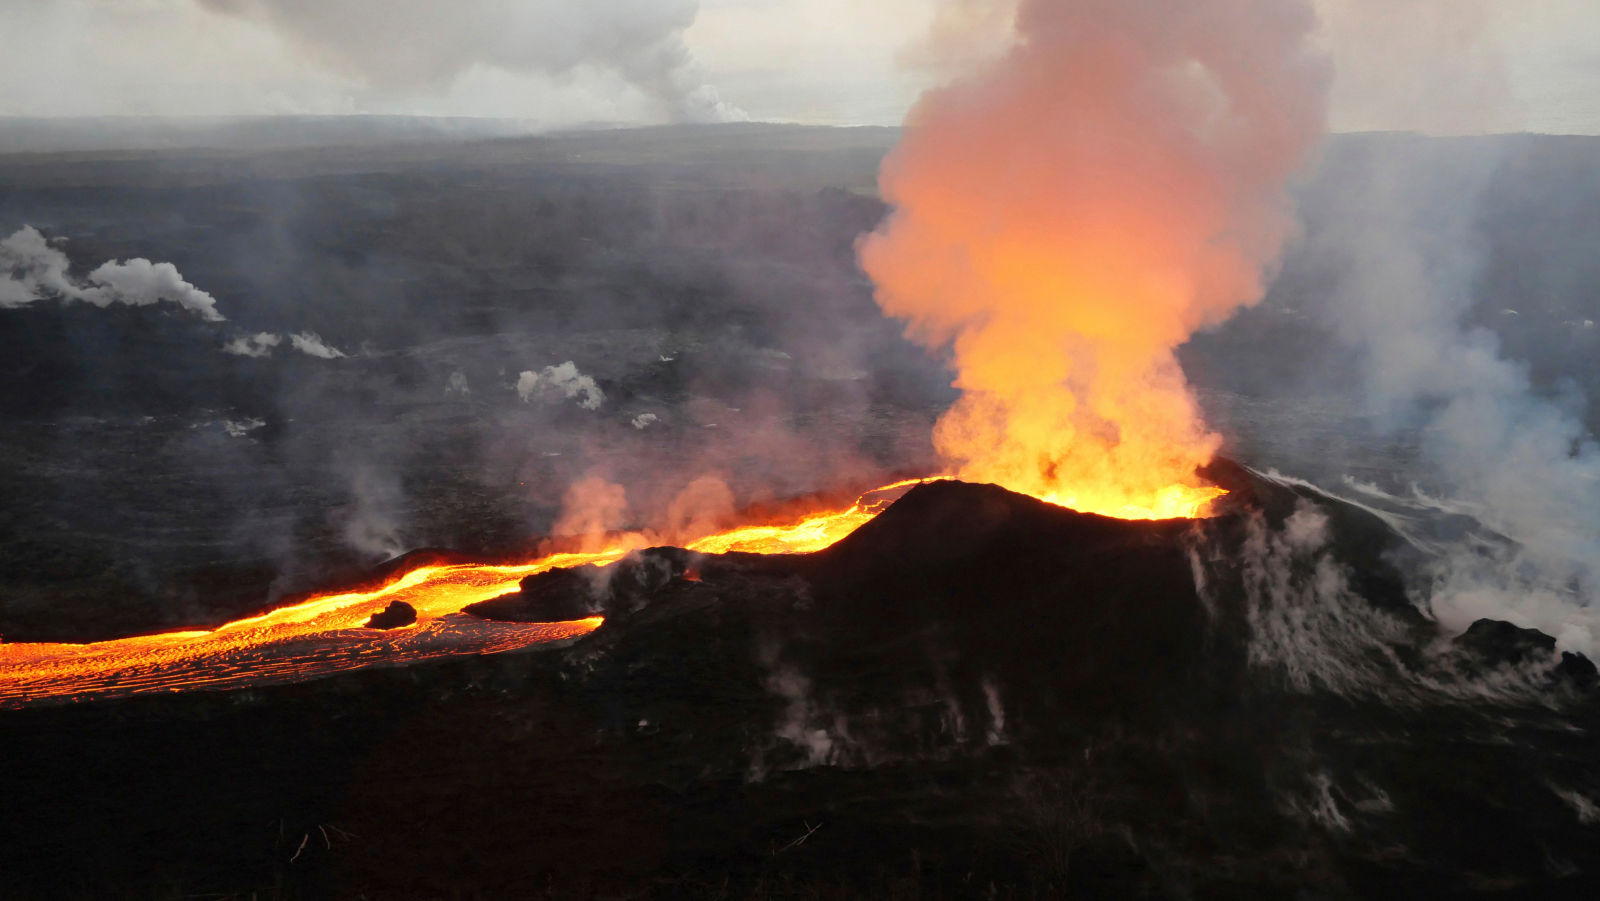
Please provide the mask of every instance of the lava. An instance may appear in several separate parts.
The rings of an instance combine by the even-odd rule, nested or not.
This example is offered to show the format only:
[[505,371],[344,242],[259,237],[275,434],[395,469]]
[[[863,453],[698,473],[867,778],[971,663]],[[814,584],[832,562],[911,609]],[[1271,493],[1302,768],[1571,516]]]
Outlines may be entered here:
[[1124,495],[1078,492],[1067,489],[1044,489],[1037,492],[1020,491],[1055,505],[1086,512],[1092,512],[1119,519],[1156,520],[1181,518],[1188,519],[1205,517],[1212,501],[1228,493],[1223,489],[1208,485],[1174,482],[1139,495],[1139,500],[1130,500]]
[[[616,545],[591,552],[557,553],[519,564],[449,564],[420,566],[375,589],[313,595],[306,600],[207,630],[177,631],[89,643],[0,643],[0,706],[18,706],[28,702],[207,688],[219,689],[298,680],[378,665],[398,665],[461,653],[497,653],[585,635],[602,624],[599,617],[554,624],[490,623],[460,612],[469,605],[518,590],[522,578],[555,568],[616,562],[631,548]],[[873,489],[847,508],[817,512],[786,522],[737,527],[686,543],[688,549],[707,553],[804,553],[825,548],[864,524],[889,502],[885,494],[924,480],[912,479]],[[386,631],[364,628],[368,619],[394,601],[405,601],[418,611],[415,625]]]
[[[205,689],[222,689],[303,680],[372,666],[393,666],[458,654],[492,654],[581,637],[602,625],[601,616],[561,623],[488,622],[461,612],[466,606],[519,590],[522,578],[556,568],[614,563],[632,548],[614,545],[597,551],[556,553],[517,564],[459,563],[420,566],[375,589],[317,594],[303,601],[207,630],[176,631],[89,643],[0,643],[0,708],[30,703]],[[783,522],[735,527],[685,543],[688,550],[711,554],[734,552],[764,554],[807,553],[827,548],[879,514],[899,491],[932,479],[907,479],[868,491],[848,507],[812,513]],[[367,620],[396,600],[408,603],[418,612],[416,624],[389,630],[365,629]],[[1145,510],[1133,510],[1127,518],[1150,518]],[[1194,516],[1203,505],[1174,515]]]

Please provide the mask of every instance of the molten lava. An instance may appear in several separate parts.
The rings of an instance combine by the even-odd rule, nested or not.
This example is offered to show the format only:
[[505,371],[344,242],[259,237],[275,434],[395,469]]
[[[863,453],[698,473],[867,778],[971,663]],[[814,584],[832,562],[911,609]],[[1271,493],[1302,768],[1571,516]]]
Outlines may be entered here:
[[[207,688],[214,689],[299,680],[377,665],[394,665],[465,653],[496,653],[584,635],[601,625],[600,617],[555,624],[492,623],[461,613],[465,606],[518,590],[521,578],[551,569],[589,564],[606,565],[623,557],[629,549],[618,546],[585,553],[558,553],[520,564],[454,564],[421,566],[374,590],[318,594],[298,603],[230,623],[208,631],[180,631],[83,644],[49,643],[0,644],[0,706],[14,706],[33,701]],[[890,501],[884,494],[922,482],[915,478],[874,489],[847,508],[819,512],[785,522],[737,527],[686,543],[689,549],[705,553],[806,553],[830,546],[872,518]],[[387,631],[363,628],[368,619],[395,601],[408,602],[417,612],[416,624]]]
[[[490,654],[583,636],[601,625],[600,616],[563,623],[513,623],[485,621],[461,612],[468,605],[516,591],[524,577],[560,567],[611,564],[626,555],[628,547],[616,546],[590,552],[553,554],[520,564],[449,564],[421,566],[376,589],[315,595],[301,602],[203,631],[179,631],[83,644],[49,643],[0,644],[0,707],[53,699],[78,699],[149,692],[228,688],[299,680],[379,665],[395,665],[466,653]],[[687,549],[708,554],[735,552],[763,554],[808,553],[828,547],[869,521],[891,502],[893,493],[931,479],[909,479],[870,490],[847,508],[821,511],[783,522],[736,527],[687,542]],[[418,612],[416,624],[389,630],[365,629],[365,622],[396,600],[410,604]],[[1191,516],[1222,489],[1208,488],[1202,500],[1174,496],[1168,517]],[[1160,511],[1133,509],[1124,518],[1153,518]]]

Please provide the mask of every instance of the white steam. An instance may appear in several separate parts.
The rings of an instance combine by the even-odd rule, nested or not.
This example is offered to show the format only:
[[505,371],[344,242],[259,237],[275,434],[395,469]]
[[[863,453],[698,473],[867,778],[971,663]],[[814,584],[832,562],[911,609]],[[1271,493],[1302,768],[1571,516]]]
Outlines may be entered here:
[[1327,517],[1316,505],[1302,500],[1280,530],[1271,530],[1260,515],[1253,517],[1240,556],[1252,640],[1248,651],[1251,664],[1279,672],[1290,687],[1301,692],[1321,688],[1345,694],[1382,688],[1390,681],[1392,658],[1373,657],[1372,649],[1387,649],[1403,635],[1400,624],[1375,610],[1370,603],[1352,591],[1344,569],[1330,553]]
[[321,337],[314,333],[308,332],[302,332],[288,336],[294,349],[310,356],[325,359],[331,359],[342,358],[348,356],[344,352],[325,343]]
[[392,475],[362,465],[350,473],[350,502],[343,516],[342,534],[347,544],[365,556],[381,559],[391,559],[406,551],[406,543],[401,526],[405,497],[398,480]]
[[[1443,625],[1457,631],[1486,616],[1555,635],[1560,647],[1594,656],[1600,625],[1594,606],[1600,594],[1600,448],[1580,420],[1583,402],[1572,389],[1558,396],[1536,392],[1525,366],[1502,356],[1494,333],[1468,324],[1479,261],[1476,223],[1479,201],[1495,162],[1463,153],[1464,160],[1448,168],[1378,155],[1362,183],[1346,186],[1330,219],[1337,225],[1314,237],[1310,248],[1337,279],[1326,311],[1331,329],[1361,355],[1367,400],[1381,420],[1397,428],[1421,426],[1421,453],[1433,488],[1514,543],[1464,546],[1440,562],[1430,608]],[[1517,298],[1496,298],[1500,307]]]
[[586,69],[610,72],[654,102],[663,117],[675,121],[722,121],[746,118],[740,110],[722,101],[714,88],[703,80],[682,35],[699,13],[697,0],[590,0],[579,4],[556,0],[461,0],[442,4],[429,0],[197,0],[202,7],[265,25],[316,64],[357,81],[378,92],[392,94],[443,93],[465,74],[483,70],[566,78]]
[[52,246],[37,229],[26,225],[0,242],[0,308],[24,306],[47,298],[86,302],[102,308],[115,304],[146,306],[164,301],[173,302],[209,321],[220,321],[225,318],[216,310],[216,299],[184,279],[172,263],[155,263],[143,258],[106,262],[89,273],[85,281],[77,281],[69,273],[70,262],[63,252]]
[[524,402],[529,402],[536,396],[558,392],[567,399],[574,399],[583,409],[596,410],[604,403],[605,396],[592,377],[582,374],[573,362],[568,361],[557,366],[547,366],[538,372],[524,371],[520,373],[516,386],[517,393]]
[[1566,804],[1570,807],[1581,825],[1590,826],[1600,824],[1600,806],[1588,797],[1577,791],[1573,790],[1562,789],[1552,785],[1551,790]]
[[[264,358],[272,355],[277,348],[282,345],[285,335],[269,332],[261,332],[251,335],[241,336],[225,343],[222,349],[224,353],[253,358]],[[348,357],[346,353],[328,344],[317,334],[310,332],[301,332],[287,336],[293,349],[309,356],[328,360]]]
[[223,352],[234,355],[256,358],[268,357],[282,342],[282,336],[268,332],[261,332],[253,335],[241,336],[226,343],[223,347]]
[[775,730],[776,735],[802,752],[805,757],[803,769],[836,762],[838,738],[834,730],[843,724],[830,718],[826,710],[813,699],[810,680],[793,666],[780,665],[770,674],[765,683],[766,689],[784,701],[784,709]]
[[[1369,695],[1397,705],[1446,702],[1527,701],[1547,694],[1552,656],[1534,654],[1520,664],[1496,666],[1487,671],[1466,666],[1452,641],[1436,641],[1422,648],[1420,657],[1405,658],[1396,650],[1414,643],[1419,636],[1405,619],[1378,607],[1356,590],[1350,570],[1335,555],[1336,542],[1328,515],[1320,503],[1302,497],[1282,524],[1273,528],[1260,513],[1249,519],[1245,539],[1237,554],[1221,553],[1203,540],[1192,550],[1197,586],[1205,600],[1210,567],[1238,562],[1250,632],[1248,663],[1279,678],[1288,689],[1303,693],[1330,692],[1346,696]],[[1346,498],[1333,498],[1334,502],[1351,503],[1392,523],[1414,547],[1432,549],[1429,539],[1405,528],[1405,523]],[[1270,474],[1265,478],[1316,491],[1311,484]],[[1484,614],[1504,618],[1503,611],[1493,610]]]

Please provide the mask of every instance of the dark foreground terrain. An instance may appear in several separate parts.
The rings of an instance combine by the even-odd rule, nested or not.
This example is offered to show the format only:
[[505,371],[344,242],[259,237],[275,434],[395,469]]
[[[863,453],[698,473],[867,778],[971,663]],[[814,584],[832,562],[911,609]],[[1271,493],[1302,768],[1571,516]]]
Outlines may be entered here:
[[1209,521],[1133,523],[1074,513],[985,485],[924,484],[832,549],[803,557],[695,557],[669,549],[647,550],[607,571],[530,577],[522,593],[479,612],[504,619],[564,616],[575,606],[605,610],[606,625],[572,647],[370,672],[294,686],[25,710],[0,716],[7,766],[0,768],[0,862],[6,897],[507,898],[523,897],[854,898],[1594,898],[1600,891],[1600,742],[1594,667],[1537,634],[1486,621],[1450,641],[1408,604],[1396,563],[1413,551],[1368,512],[1221,463],[1213,476],[1233,489],[1228,512]]

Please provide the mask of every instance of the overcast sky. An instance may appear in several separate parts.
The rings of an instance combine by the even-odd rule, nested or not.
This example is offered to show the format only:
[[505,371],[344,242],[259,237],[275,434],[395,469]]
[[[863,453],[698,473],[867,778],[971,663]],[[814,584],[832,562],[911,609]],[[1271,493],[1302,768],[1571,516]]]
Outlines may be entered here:
[[[927,36],[940,6],[967,11],[969,26],[1005,0],[338,0],[0,0],[0,32],[9,38],[0,60],[0,115],[58,116],[377,113],[521,118],[549,125],[741,117],[832,124],[897,124],[920,90],[950,70],[926,65]],[[1401,129],[1448,133],[1515,130],[1600,134],[1600,0],[1316,0],[1324,25],[1322,41],[1335,62],[1334,129]],[[975,29],[959,36],[977,54],[1004,31]]]

